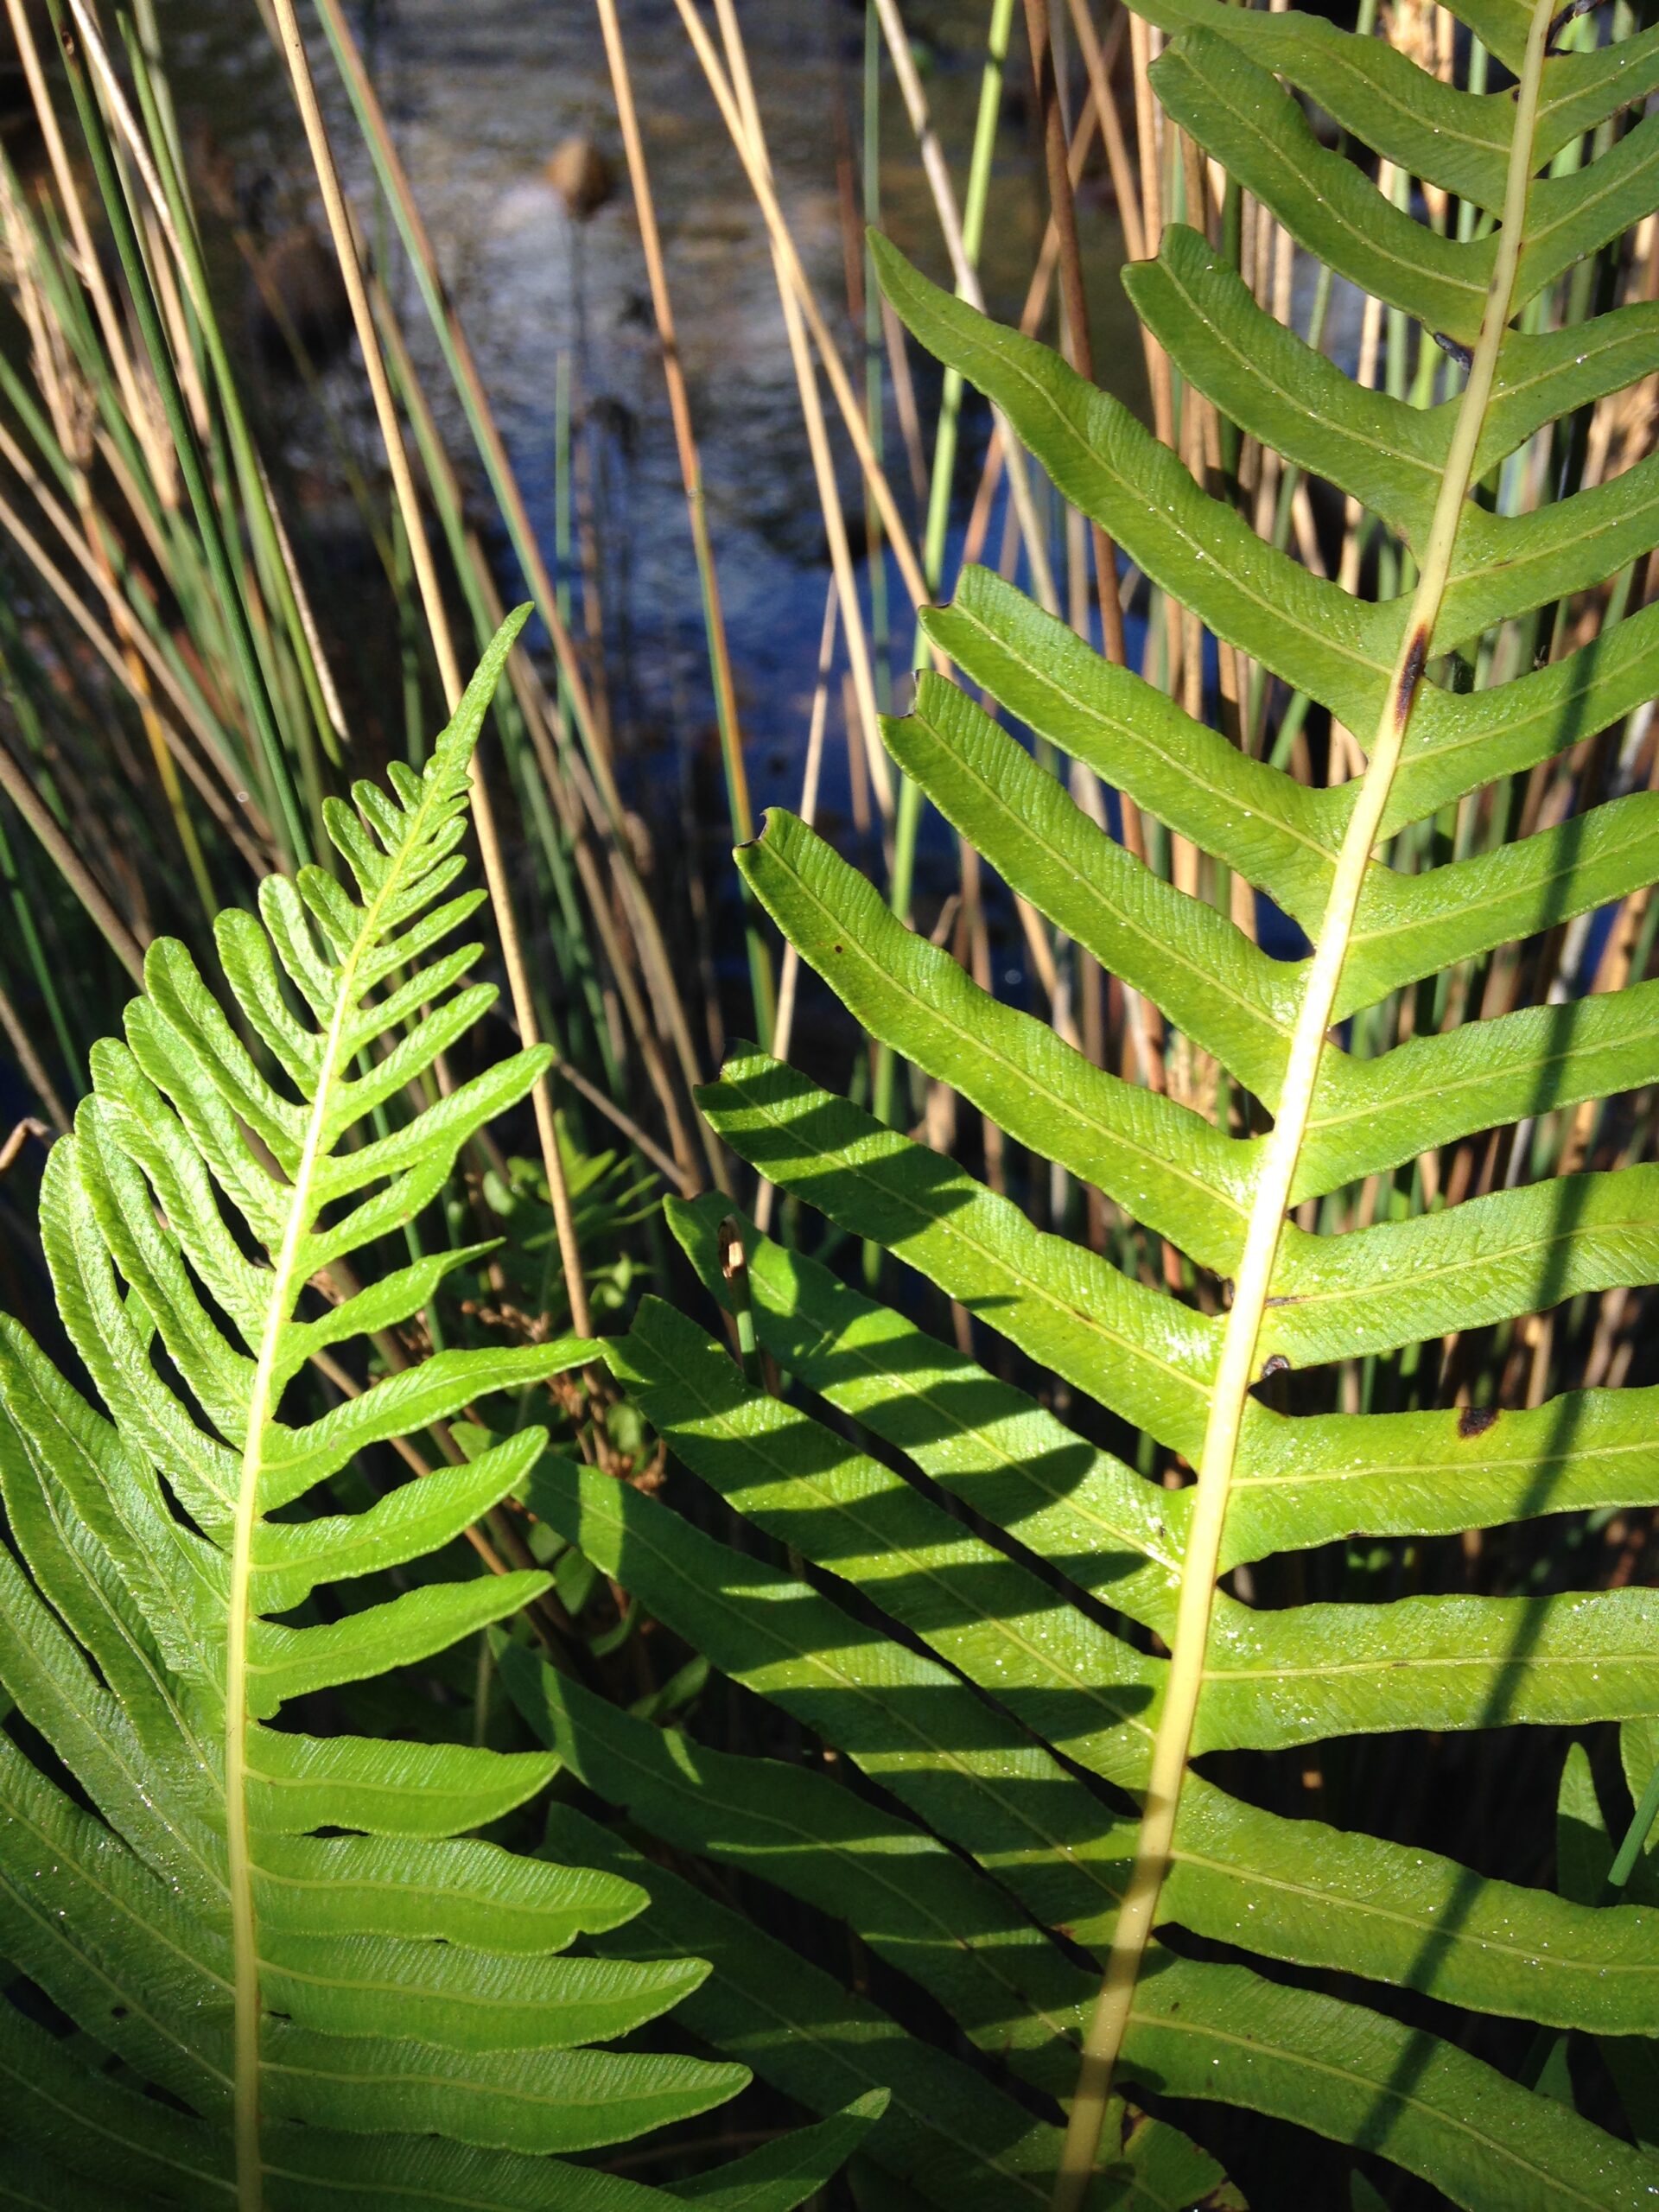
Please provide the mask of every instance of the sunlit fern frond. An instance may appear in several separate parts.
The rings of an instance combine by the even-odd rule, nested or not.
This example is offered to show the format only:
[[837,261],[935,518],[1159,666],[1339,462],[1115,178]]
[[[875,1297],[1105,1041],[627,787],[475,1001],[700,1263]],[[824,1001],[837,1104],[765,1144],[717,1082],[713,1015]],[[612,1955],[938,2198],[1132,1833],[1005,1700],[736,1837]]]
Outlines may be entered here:
[[[310,1363],[407,1323],[477,1246],[416,1259],[359,1283],[352,1269],[431,1204],[467,1138],[528,1092],[548,1054],[522,1051],[373,1134],[374,1111],[423,1079],[494,996],[465,978],[480,947],[440,950],[483,895],[458,889],[472,751],[519,616],[499,636],[423,775],[395,766],[391,794],[365,783],[327,817],[355,892],[317,868],[263,884],[259,918],[232,911],[218,925],[228,1011],[176,942],[154,945],[124,1037],[96,1048],[92,1093],[48,1165],[41,1224],[62,1323],[105,1409],[96,1411],[13,1321],[0,1322],[0,1474],[11,1549],[0,1548],[0,1677],[21,1726],[0,1739],[0,1940],[11,1984],[0,2012],[0,2196],[57,2208],[493,2207],[625,2212],[677,2199],[556,2159],[705,2111],[747,2079],[742,2068],[655,2050],[609,2050],[702,1980],[700,1961],[562,1956],[574,1942],[628,1922],[645,1896],[609,1873],[518,1856],[477,1836],[544,1786],[557,1761],[456,1743],[310,1733],[295,1701],[427,1660],[537,1599],[548,1575],[424,1564],[518,1489],[547,1440],[535,1427],[496,1441],[469,1422],[460,1461],[337,1510],[329,1489],[363,1450],[450,1422],[493,1392],[531,1387],[592,1356],[582,1340],[435,1353],[296,1423],[283,1413]],[[734,2205],[794,2206],[860,2132],[856,2119],[731,2173]]]
[[[572,1764],[646,1827],[837,1914],[1024,2084],[1071,2106],[1068,2142],[1025,2143],[983,2202],[1135,2202],[1135,2146],[1105,2083],[1261,2111],[1389,2159],[1472,2212],[1651,2207],[1659,2192],[1642,2097],[1589,2118],[1462,2048],[1453,2015],[1400,2016],[1395,1994],[1599,2039],[1639,2086],[1659,2034],[1659,1914],[1640,1885],[1622,1903],[1493,1879],[1446,1855],[1249,1804],[1190,1761],[1398,1733],[1623,1722],[1635,1786],[1659,1701],[1659,1598],[1638,1587],[1254,1605],[1217,1586],[1224,1573],[1349,1537],[1424,1539],[1590,1509],[1659,1504],[1654,1392],[1606,1389],[1393,1414],[1280,1410],[1257,1385],[1659,1280],[1659,1168],[1637,1163],[1529,1185],[1518,1139],[1510,1186],[1334,1235],[1315,1202],[1459,1141],[1659,1080],[1659,983],[1554,1001],[1363,1053],[1349,1020],[1433,977],[1642,890],[1659,874],[1659,796],[1630,791],[1468,855],[1422,846],[1417,873],[1393,864],[1393,836],[1624,721],[1659,688],[1659,606],[1607,623],[1587,644],[1533,618],[1597,588],[1659,543],[1659,460],[1530,508],[1511,458],[1560,419],[1659,369],[1659,307],[1596,305],[1581,270],[1659,204],[1659,114],[1614,127],[1659,81],[1659,31],[1594,50],[1549,53],[1552,9],[1484,0],[1456,10],[1516,81],[1481,94],[1434,79],[1386,44],[1294,14],[1147,0],[1174,38],[1153,73],[1168,117],[1326,268],[1446,341],[1422,354],[1424,407],[1363,386],[1262,308],[1221,245],[1177,223],[1127,282],[1137,310],[1216,431],[1203,484],[1122,404],[874,246],[887,296],[919,342],[986,395],[1073,504],[1220,645],[1239,700],[1260,676],[1353,734],[1365,772],[1311,788],[1092,647],[1003,579],[971,569],[925,628],[968,684],[1301,925],[1307,957],[1274,958],[1229,907],[1154,872],[966,690],[931,674],[887,739],[897,766],[1040,918],[1147,1001],[1222,1073],[1217,1117],[1099,1067],[1040,1019],[996,1001],[801,823],[778,810],[739,861],[758,898],[874,1038],[1125,1213],[1184,1259],[1143,1273],[1034,1223],[963,1167],[760,1052],[738,1053],[704,1102],[725,1143],[847,1237],[884,1249],[1068,1391],[1128,1424],[1191,1487],[1159,1487],[910,1319],[771,1243],[750,1242],[754,1325],[794,1399],[767,1397],[691,1324],[647,1306],[612,1360],[681,1460],[817,1575],[763,1563],[572,1467],[537,1477],[537,1509],[722,1669],[784,1707],[881,1788],[880,1802],[811,1775],[676,1746],[518,1658],[520,1700]],[[1370,601],[1256,535],[1224,464],[1242,433],[1354,499],[1389,534],[1408,588]],[[1306,89],[1370,153],[1461,198],[1437,229],[1317,137],[1285,78]],[[868,2150],[909,2203],[973,2202],[890,2113]],[[714,1204],[671,1211],[708,1284],[724,1296]],[[695,1929],[694,1904],[667,1885],[658,1924]],[[715,2040],[781,2070],[777,2052],[710,2026]]]

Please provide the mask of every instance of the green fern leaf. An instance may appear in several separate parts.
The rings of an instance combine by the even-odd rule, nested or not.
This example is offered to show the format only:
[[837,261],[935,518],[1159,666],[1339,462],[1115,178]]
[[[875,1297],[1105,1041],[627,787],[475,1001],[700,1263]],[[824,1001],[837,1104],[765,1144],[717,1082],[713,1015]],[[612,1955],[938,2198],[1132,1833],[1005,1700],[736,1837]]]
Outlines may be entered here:
[[[989,575],[970,569],[925,626],[969,684],[1275,902],[1306,931],[1308,957],[1281,961],[1116,843],[994,715],[933,675],[885,737],[898,766],[1028,906],[1140,994],[1261,1105],[1266,1135],[1243,1136],[1095,1065],[1042,1022],[994,1001],[798,820],[776,810],[738,865],[788,938],[875,1039],[1229,1286],[1205,1312],[1033,1222],[957,1164],[755,1050],[740,1048],[703,1100],[713,1128],[760,1176],[944,1291],[980,1327],[1198,1471],[1192,1489],[1155,1487],[1013,1386],[804,1257],[744,1231],[749,1304],[785,1395],[763,1395],[701,1330],[649,1301],[608,1358],[680,1461],[791,1562],[780,1567],[586,1469],[543,1465],[531,1479],[535,1510],[729,1676],[779,1707],[876,1789],[669,1738],[512,1652],[513,1693],[545,1742],[639,1827],[845,1921],[886,1964],[940,2002],[1011,2084],[1069,2104],[1039,2153],[1058,2209],[1137,2201],[1116,2085],[1265,2112],[1391,2160],[1470,2212],[1650,2207],[1659,2197],[1648,2115],[1618,2136],[1366,1995],[1366,1986],[1602,2041],[1616,2080],[1644,2081],[1659,2024],[1659,1916],[1648,1858],[1618,1900],[1566,1882],[1561,1895],[1484,1878],[1452,1859],[1247,1804],[1190,1761],[1394,1732],[1620,1722],[1643,1791],[1659,1697],[1659,1601],[1645,1589],[1252,1606],[1217,1586],[1226,1571],[1351,1536],[1426,1536],[1659,1498],[1652,1390],[1581,1389],[1524,1410],[1284,1414],[1256,1394],[1263,1370],[1316,1368],[1547,1310],[1587,1292],[1659,1282],[1659,1170],[1629,1165],[1327,1236],[1289,1219],[1292,1208],[1463,1138],[1659,1080],[1656,985],[1505,1014],[1362,1058],[1338,1025],[1416,983],[1642,890],[1659,876],[1659,816],[1644,791],[1410,876],[1389,864],[1392,834],[1598,734],[1650,701],[1659,677],[1659,609],[1488,689],[1440,683],[1440,658],[1603,582],[1659,542],[1659,464],[1522,514],[1471,494],[1551,424],[1659,365],[1659,314],[1648,303],[1552,327],[1557,280],[1659,203],[1659,118],[1640,119],[1576,168],[1554,157],[1659,84],[1659,35],[1551,55],[1548,1],[1460,0],[1456,13],[1519,81],[1504,93],[1471,94],[1324,22],[1193,0],[1145,0],[1173,39],[1154,75],[1168,114],[1329,270],[1471,353],[1463,388],[1425,409],[1362,388],[1265,314],[1220,251],[1177,224],[1127,287],[1177,371],[1233,424],[1360,501],[1406,549],[1409,590],[1366,602],[1266,543],[1116,401],[873,245],[887,295],[918,341],[985,394],[1070,500],[1205,628],[1359,736],[1365,774],[1323,791],[1249,757]],[[774,1963],[779,2012],[757,2028],[740,1967],[696,1993],[711,2040],[784,2078],[778,2039],[830,2001],[793,1960]],[[1436,232],[1314,137],[1296,92],[1318,99],[1370,149],[1495,219]],[[892,2116],[869,2139],[874,2202],[941,2203],[918,2138]],[[734,1932],[696,1893],[645,1876],[664,1925],[730,1961]],[[706,1286],[722,1295],[723,1201],[668,1211]],[[899,2086],[931,2062],[843,2004],[825,2043],[879,2033]],[[1261,1962],[1260,1971],[1164,1938],[1176,1929]]]
[[[355,892],[316,868],[262,887],[261,917],[225,916],[219,946],[236,1008],[283,1071],[272,1081],[180,944],[154,946],[124,1040],[97,1048],[93,1093],[48,1162],[41,1224],[62,1322],[105,1408],[94,1411],[14,1322],[0,1322],[0,1477],[12,1550],[0,1549],[0,1681],[32,1736],[0,1740],[0,1951],[39,1995],[0,2006],[8,2114],[0,2192],[73,2211],[117,2205],[579,2207],[605,2212],[681,2200],[555,2159],[706,2111],[748,2078],[742,2066],[606,2045],[661,2016],[706,1977],[696,1957],[566,1956],[570,1944],[632,1920],[646,1892],[615,1873],[526,1859],[470,1837],[540,1791],[557,1764],[543,1754],[303,1732],[293,1701],[423,1660],[513,1615],[550,1584],[541,1572],[407,1579],[399,1592],[319,1617],[311,1593],[409,1567],[447,1544],[522,1485],[546,1440],[535,1427],[509,1436],[354,1510],[329,1510],[329,1487],[365,1446],[404,1437],[589,1360],[595,1347],[573,1337],[519,1349],[441,1351],[300,1423],[284,1416],[292,1386],[324,1349],[406,1321],[479,1246],[416,1261],[359,1286],[352,1263],[438,1193],[464,1141],[531,1088],[548,1056],[523,1051],[379,1136],[365,1124],[471,1027],[493,993],[458,985],[480,949],[434,951],[478,904],[455,894],[473,746],[522,613],[502,629],[422,776],[394,767],[392,797],[365,784],[327,818]],[[788,2212],[848,2155],[880,2107],[879,2098],[704,2184],[696,2199],[735,2212]],[[78,2031],[64,2038],[41,2024],[41,1995]]]

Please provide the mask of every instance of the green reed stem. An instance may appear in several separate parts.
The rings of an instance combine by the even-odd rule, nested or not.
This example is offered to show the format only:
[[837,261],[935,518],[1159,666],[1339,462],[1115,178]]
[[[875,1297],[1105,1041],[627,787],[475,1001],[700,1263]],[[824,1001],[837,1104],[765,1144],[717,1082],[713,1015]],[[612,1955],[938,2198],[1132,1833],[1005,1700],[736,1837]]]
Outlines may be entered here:
[[128,54],[156,166],[184,263],[186,306],[202,340],[229,439],[238,500],[250,526],[263,592],[282,614],[289,650],[308,714],[295,720],[308,752],[318,743],[333,765],[340,765],[340,747],[313,648],[279,540],[276,520],[213,306],[196,227],[163,118],[149,61],[136,34],[123,17]]
[[[1014,0],[994,0],[962,219],[963,251],[969,264],[976,266],[982,246],[989,187]],[[941,587],[959,439],[961,408],[964,387],[961,373],[952,368],[944,373],[930,479],[922,558],[929,593],[937,597]],[[915,855],[922,810],[921,793],[909,777],[900,775],[896,803],[890,906],[901,918],[908,914],[912,892]],[[928,654],[927,642],[918,623],[912,648],[912,669],[925,667]]]
[[232,565],[218,511],[212,499],[199,450],[101,110],[92,93],[73,38],[67,32],[61,0],[47,0],[54,31],[63,49],[68,80],[115,243],[212,576],[220,600],[243,693],[280,814],[288,859],[309,860],[310,847],[289,763],[278,731],[245,604]]
[[[880,178],[880,29],[874,0],[866,0],[862,85],[861,199],[865,232],[880,228],[881,219]],[[884,534],[868,475],[865,480],[867,569],[870,589],[872,657],[878,704],[885,714],[891,705],[890,624]],[[885,369],[880,293],[868,243],[864,257],[865,362],[866,414],[872,448],[878,466],[885,467]]]
[[[962,217],[963,252],[969,266],[976,266],[982,246],[992,167],[1013,16],[1014,0],[994,0]],[[938,598],[941,589],[958,446],[963,379],[952,369],[944,377],[929,480],[929,494],[922,555],[923,571],[930,595]],[[889,892],[891,911],[907,918],[913,893],[915,860],[922,814],[922,794],[910,777],[899,774]],[[878,1120],[890,1121],[896,1074],[894,1056],[883,1047],[876,1065],[873,1109]],[[929,654],[925,639],[918,623],[911,654],[912,670],[922,669]]]

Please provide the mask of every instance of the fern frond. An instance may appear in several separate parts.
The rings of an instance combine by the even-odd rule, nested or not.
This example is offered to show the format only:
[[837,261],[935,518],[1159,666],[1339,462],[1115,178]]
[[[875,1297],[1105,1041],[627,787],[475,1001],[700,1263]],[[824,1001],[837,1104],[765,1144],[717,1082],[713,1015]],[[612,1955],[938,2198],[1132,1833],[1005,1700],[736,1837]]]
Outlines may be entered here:
[[[229,1012],[178,944],[156,944],[122,1040],[96,1049],[93,1092],[48,1165],[41,1230],[64,1326],[105,1409],[95,1411],[13,1321],[0,1322],[0,1477],[12,1550],[0,1549],[0,1678],[28,1733],[0,1740],[0,1950],[77,2032],[64,2038],[40,2023],[40,1997],[0,2005],[7,2113],[0,2190],[26,2202],[49,2168],[54,2206],[429,2204],[624,2209],[672,2201],[619,2178],[549,2161],[707,2110],[748,2078],[741,2066],[605,2045],[659,2017],[705,1977],[702,1961],[564,1955],[638,1913],[644,1891],[612,1873],[519,1857],[475,1836],[543,1788],[556,1759],[450,1743],[308,1732],[302,1700],[423,1661],[513,1615],[549,1586],[543,1573],[421,1572],[421,1564],[519,1490],[545,1446],[544,1430],[522,1428],[385,1496],[337,1485],[357,1456],[582,1363],[594,1348],[570,1336],[523,1348],[440,1351],[304,1420],[288,1412],[317,1355],[408,1321],[474,1246],[373,1274],[375,1241],[413,1221],[442,1188],[463,1142],[531,1088],[547,1054],[521,1051],[392,1125],[371,1119],[469,1030],[494,994],[461,982],[480,948],[437,951],[482,895],[457,892],[471,753],[520,613],[499,635],[422,775],[394,766],[391,795],[365,783],[327,819],[355,890],[316,868],[262,886],[261,921],[232,913],[219,926]],[[869,2107],[729,2175],[733,2207],[795,2205],[862,2134]],[[262,1037],[281,1075],[271,1077],[244,1039]]]
[[[842,1917],[1024,2086],[1070,2101],[1067,2140],[1042,2145],[1057,2209],[1135,2202],[1135,2128],[1111,2084],[1249,2107],[1387,2157],[1471,2212],[1650,2206],[1659,2188],[1641,2100],[1659,2032],[1659,1897],[1640,1858],[1618,1903],[1586,1877],[1554,1894],[1480,1875],[1451,1858],[1249,1805],[1191,1761],[1395,1732],[1621,1723],[1639,1803],[1659,1701],[1659,1603],[1649,1590],[1427,1596],[1257,1608],[1217,1586],[1228,1570],[1352,1536],[1422,1536],[1659,1499],[1652,1391],[1582,1389],[1526,1409],[1287,1414],[1256,1393],[1265,1370],[1319,1369],[1659,1279],[1659,1169],[1624,1164],[1331,1235],[1291,1210],[1459,1140],[1659,1080],[1656,985],[1504,1013],[1364,1058],[1345,1022],[1412,986],[1644,889],[1659,875],[1659,811],[1638,791],[1408,875],[1389,850],[1393,833],[1566,752],[1644,706],[1659,682],[1659,609],[1481,689],[1448,659],[1599,585],[1659,543],[1659,463],[1519,513],[1510,461],[1549,426],[1659,366],[1659,313],[1648,302],[1573,322],[1564,276],[1659,205],[1659,117],[1602,133],[1577,167],[1554,157],[1659,85],[1659,35],[1552,55],[1548,1],[1460,0],[1456,12],[1518,81],[1490,96],[1439,81],[1382,42],[1291,14],[1145,0],[1173,39],[1154,75],[1169,116],[1326,268],[1469,353],[1463,383],[1424,408],[1363,388],[1264,312],[1220,249],[1177,224],[1127,287],[1190,395],[1376,516],[1401,548],[1408,589],[1363,601],[1258,537],[1222,482],[1201,483],[1120,404],[874,245],[882,284],[916,339],[983,392],[1073,504],[1204,629],[1357,735],[1366,772],[1325,791],[1247,754],[994,577],[971,569],[925,626],[966,683],[1300,923],[1310,952],[1285,961],[1114,841],[995,715],[931,674],[886,741],[902,772],[1036,912],[1148,1001],[1262,1108],[1254,1135],[1122,1080],[964,975],[801,823],[777,810],[738,864],[781,930],[874,1037],[1219,1280],[1203,1308],[1027,1217],[960,1166],[759,1052],[740,1049],[703,1103],[717,1134],[767,1180],[920,1275],[1046,1373],[1198,1471],[1192,1488],[1156,1486],[959,1351],[763,1238],[747,1239],[754,1325],[787,1395],[766,1396],[695,1326],[649,1303],[609,1358],[679,1459],[791,1561],[778,1567],[582,1469],[537,1469],[535,1508],[717,1665],[835,1748],[880,1794],[661,1738],[513,1654],[514,1694],[550,1746],[641,1826]],[[1622,2137],[1367,1998],[1366,1986],[1600,2040],[1627,2100]],[[1313,134],[1303,91],[1380,158],[1464,197],[1469,222],[1434,230]],[[900,2202],[947,2205],[917,2138],[889,2119],[867,2148]],[[721,1205],[669,1211],[716,1296]],[[709,2033],[780,2076],[786,2060],[717,1995]],[[645,1873],[663,1925],[696,1929],[700,1903]],[[1183,1955],[1175,1928],[1258,1960],[1263,1969]],[[825,2040],[842,2049],[870,2024],[842,2012]],[[819,2000],[779,1967],[798,2013]]]

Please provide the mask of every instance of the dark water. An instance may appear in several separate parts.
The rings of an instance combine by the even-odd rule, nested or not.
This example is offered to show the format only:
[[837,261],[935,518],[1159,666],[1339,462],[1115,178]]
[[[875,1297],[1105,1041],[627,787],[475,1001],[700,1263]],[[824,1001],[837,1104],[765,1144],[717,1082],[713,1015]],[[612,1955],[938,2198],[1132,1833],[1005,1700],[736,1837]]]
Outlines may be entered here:
[[[589,0],[402,0],[357,11],[354,22],[480,361],[544,548],[552,557],[560,492],[555,396],[563,365],[575,391],[580,480],[591,503],[601,612],[619,741],[639,771],[708,769],[714,728],[701,607],[654,326],[598,22]],[[671,0],[621,0],[700,448],[756,803],[796,797],[829,572],[821,516],[764,227]],[[849,318],[837,163],[861,160],[863,10],[842,0],[742,0],[740,9],[780,193],[804,260],[861,373],[862,338]],[[238,163],[267,165],[286,220],[303,213],[303,162],[281,79],[257,32],[210,0],[162,0],[162,29],[179,67],[181,103],[205,113]],[[984,273],[992,311],[1017,315],[1039,238],[1038,166],[1017,41],[998,148]],[[977,102],[990,0],[914,0],[906,16],[920,45],[929,100],[961,190]],[[902,103],[887,69],[880,116],[881,225],[933,274],[945,275],[944,254]],[[1116,276],[1122,238],[1109,208],[1085,192],[1082,219],[1104,372],[1138,400],[1139,359]],[[552,149],[574,132],[589,132],[614,166],[616,194],[585,223],[574,222],[542,172]],[[320,45],[316,69],[359,209],[372,205],[368,167]],[[846,799],[839,715],[833,718],[824,797],[833,813]],[[406,322],[436,395],[444,389],[411,287]],[[889,408],[889,474],[908,503],[908,474]],[[861,494],[838,433],[850,521],[861,519]],[[907,665],[910,633],[894,591],[894,665]],[[452,452],[467,450],[459,409],[440,403]],[[929,436],[934,381],[918,361],[918,391]]]

